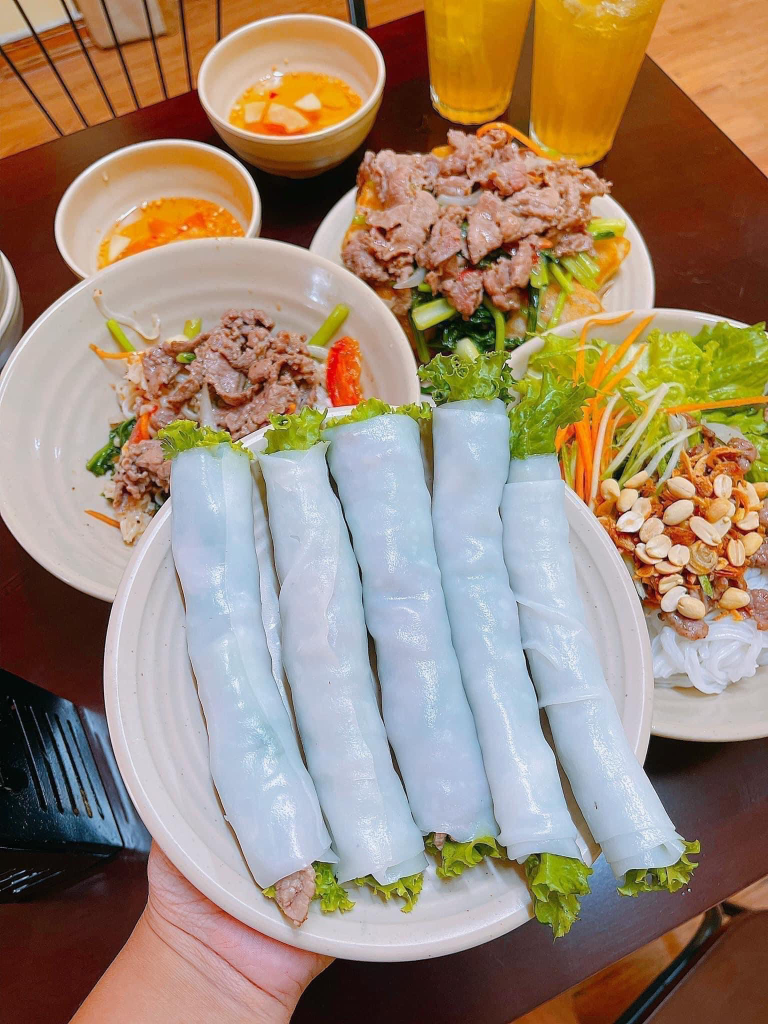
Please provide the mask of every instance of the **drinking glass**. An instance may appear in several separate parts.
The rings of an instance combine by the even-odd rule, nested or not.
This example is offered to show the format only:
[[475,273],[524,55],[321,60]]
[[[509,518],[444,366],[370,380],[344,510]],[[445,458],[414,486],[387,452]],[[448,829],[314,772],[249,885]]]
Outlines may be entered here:
[[464,124],[479,124],[496,118],[506,110],[510,101],[522,44],[531,7],[530,0],[425,0],[425,10],[432,104],[441,115],[454,122]]
[[570,157],[582,165],[591,164],[603,157],[611,147],[659,13],[664,0],[536,0],[530,133],[535,140],[555,154]]

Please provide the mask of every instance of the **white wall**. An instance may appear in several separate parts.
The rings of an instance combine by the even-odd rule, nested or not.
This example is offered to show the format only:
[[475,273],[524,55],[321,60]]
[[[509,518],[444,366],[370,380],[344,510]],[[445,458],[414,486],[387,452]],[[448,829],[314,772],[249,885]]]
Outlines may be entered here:
[[[60,0],[20,0],[28,17],[38,33],[67,22]],[[13,3],[9,0],[0,0],[0,43],[9,42],[29,35],[29,31]],[[77,17],[74,5],[70,2],[70,8]]]

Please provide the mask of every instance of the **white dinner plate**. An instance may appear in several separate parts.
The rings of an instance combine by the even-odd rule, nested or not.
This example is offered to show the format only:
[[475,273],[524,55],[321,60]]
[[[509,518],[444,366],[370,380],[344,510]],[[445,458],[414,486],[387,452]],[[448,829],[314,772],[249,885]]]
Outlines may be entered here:
[[[653,707],[652,733],[659,736],[690,741],[715,742],[741,741],[768,736],[768,666],[758,668],[755,676],[732,684],[720,695],[704,694],[690,686],[656,686]],[[633,328],[650,314],[654,314],[653,321],[640,336],[641,341],[652,330],[657,328],[666,332],[683,331],[695,335],[705,326],[724,321],[739,327],[746,326],[738,321],[705,313],[674,309],[638,309],[620,324],[600,326],[599,317],[591,335],[616,343],[622,340]],[[529,357],[543,345],[542,339],[535,338],[523,344],[511,354],[509,362],[514,376],[519,377],[525,374]],[[579,335],[584,319],[558,326],[552,333],[566,337]]]
[[[161,318],[161,338],[179,333],[187,317],[202,317],[204,330],[212,328],[227,309],[264,308],[281,328],[312,335],[338,302],[351,307],[343,330],[359,340],[362,352],[364,393],[397,404],[418,401],[420,391],[412,351],[397,321],[367,286],[348,272],[301,248],[265,239],[228,238],[196,240],[152,250],[108,267],[70,290],[37,319],[13,353],[0,379],[0,514],[19,543],[47,570],[81,591],[111,602],[131,553],[119,531],[86,514],[86,508],[110,515],[110,506],[101,494],[106,477],[96,477],[85,469],[86,460],[106,443],[110,423],[122,418],[113,387],[125,371],[122,360],[103,361],[88,349],[90,342],[117,351],[92,296],[100,287],[109,308],[132,316],[149,328],[154,314]],[[128,330],[139,349],[145,346]]]
[[[180,871],[214,903],[248,925],[288,943],[320,953],[359,960],[394,961],[437,957],[486,942],[528,921],[532,910],[521,868],[492,860],[447,883],[437,879],[433,865],[427,870],[422,894],[413,913],[403,915],[394,901],[386,903],[366,889],[349,886],[356,905],[351,913],[323,915],[315,903],[300,930],[288,924],[272,901],[265,899],[252,879],[234,835],[226,822],[209,771],[206,729],[186,648],[183,601],[171,554],[171,503],[165,504],[127,567],[112,610],[105,653],[105,699],[111,737],[123,779],[148,829]],[[640,760],[644,759],[649,736],[653,685],[648,637],[637,595],[611,541],[585,506],[569,492],[567,508],[577,572],[588,620],[630,744]],[[585,853],[592,862],[598,853],[566,785],[569,804],[580,827]],[[250,447],[257,445],[261,431],[245,440]]]
[[[631,243],[631,248],[628,256],[600,299],[607,312],[653,307],[655,299],[655,280],[652,262],[647,246],[636,224],[623,208],[610,195],[593,198],[591,207],[594,216],[615,219],[622,219],[626,221],[625,235]],[[355,213],[356,188],[352,188],[334,205],[317,229],[310,246],[310,251],[342,266],[341,248],[344,237]]]

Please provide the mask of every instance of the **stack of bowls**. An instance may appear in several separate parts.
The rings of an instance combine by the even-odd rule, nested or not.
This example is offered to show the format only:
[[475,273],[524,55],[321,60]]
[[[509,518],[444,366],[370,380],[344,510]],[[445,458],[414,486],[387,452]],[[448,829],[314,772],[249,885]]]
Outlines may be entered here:
[[2,252],[0,252],[0,369],[4,365],[14,347],[20,339],[22,333],[23,311],[19,288],[11,264]]

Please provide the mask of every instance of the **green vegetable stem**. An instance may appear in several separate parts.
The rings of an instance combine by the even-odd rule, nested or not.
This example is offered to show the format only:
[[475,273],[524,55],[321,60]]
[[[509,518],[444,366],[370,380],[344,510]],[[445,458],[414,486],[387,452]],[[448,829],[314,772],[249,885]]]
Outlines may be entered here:
[[135,347],[128,338],[120,325],[113,319],[106,320],[106,325],[115,340],[123,351],[130,352],[136,351]]
[[109,472],[113,472],[122,447],[128,439],[136,423],[136,419],[132,418],[121,422],[110,429],[107,443],[92,456],[86,463],[86,469],[97,476],[102,476]]
[[309,340],[308,344],[323,347],[327,345],[341,325],[345,321],[348,316],[350,311],[349,307],[343,304],[337,304],[321,326]]

